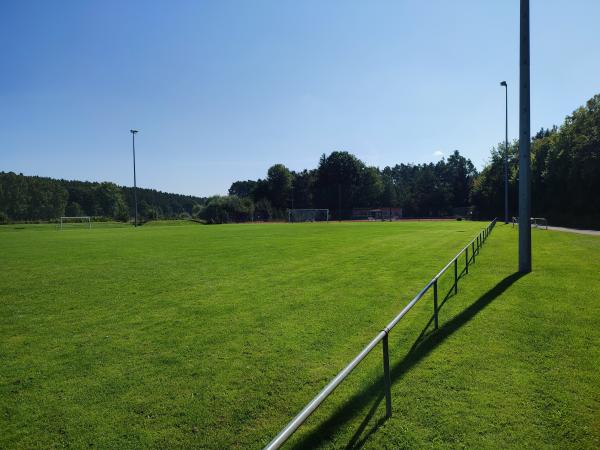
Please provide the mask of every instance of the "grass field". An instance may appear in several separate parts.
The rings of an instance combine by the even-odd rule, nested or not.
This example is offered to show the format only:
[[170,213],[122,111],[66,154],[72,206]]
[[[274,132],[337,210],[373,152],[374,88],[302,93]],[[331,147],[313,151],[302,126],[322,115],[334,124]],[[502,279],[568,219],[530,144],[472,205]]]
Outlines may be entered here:
[[[143,226],[137,229],[108,227],[59,231],[49,226],[0,227],[0,448],[258,448],[266,444],[414,295],[485,223],[472,222],[404,222],[386,223]],[[534,273],[516,276],[516,230],[499,223],[467,275],[461,278],[458,294],[443,303],[438,331],[431,328],[432,302],[429,296],[416,306],[390,334],[393,417],[384,421],[380,349],[376,349],[320,408],[288,443],[289,448],[331,447],[340,448],[507,448],[600,448],[600,238],[533,229]],[[450,277],[442,282],[441,294],[450,289]]]

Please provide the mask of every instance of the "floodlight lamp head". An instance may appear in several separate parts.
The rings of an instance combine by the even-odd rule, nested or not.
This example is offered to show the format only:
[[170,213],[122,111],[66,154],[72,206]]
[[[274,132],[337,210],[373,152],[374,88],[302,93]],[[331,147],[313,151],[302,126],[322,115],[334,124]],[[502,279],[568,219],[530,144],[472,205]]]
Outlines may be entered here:
[[138,130],[132,129],[129,131],[133,134],[135,134],[139,132]]
[[503,86],[507,87],[507,82],[505,81],[503,81],[499,84],[502,86]]

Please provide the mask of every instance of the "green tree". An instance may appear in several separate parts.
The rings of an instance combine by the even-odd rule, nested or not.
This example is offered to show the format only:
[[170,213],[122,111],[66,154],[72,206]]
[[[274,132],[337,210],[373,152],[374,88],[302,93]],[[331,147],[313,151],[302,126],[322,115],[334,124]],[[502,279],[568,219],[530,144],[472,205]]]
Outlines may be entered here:
[[374,207],[385,206],[381,203],[384,190],[384,186],[380,172],[377,167],[366,167],[361,170],[359,184],[353,202],[353,207],[359,206]]
[[250,198],[253,196],[255,188],[256,188],[257,182],[252,180],[248,180],[244,181],[235,181],[231,186],[228,191],[229,195],[233,195],[237,196],[241,198]]
[[365,164],[353,155],[344,151],[334,151],[328,156],[323,154],[320,160],[317,172],[315,204],[321,208],[327,208],[333,211],[337,211],[337,216],[341,218],[346,218],[351,216],[351,211],[355,204],[357,194],[360,188],[361,176],[366,169]]
[[79,203],[75,202],[69,202],[66,207],[65,210],[65,215],[70,216],[81,216],[85,215],[85,214]]
[[122,192],[118,186],[113,183],[107,182],[103,182],[94,187],[94,193],[96,209],[94,216],[96,215],[122,220],[128,216],[128,209],[124,200]]
[[460,155],[459,151],[455,150],[447,159],[443,171],[444,180],[451,191],[450,201],[452,206],[456,207],[469,206],[469,196],[474,179],[477,175],[477,171],[470,160]]
[[392,169],[389,167],[385,167],[382,172],[382,176],[383,190],[381,197],[381,206],[395,207],[398,206],[398,195],[397,191],[392,174]]
[[195,218],[200,218],[202,214],[204,207],[204,206],[198,203],[195,203],[192,209],[192,217]]
[[267,177],[268,189],[268,197],[273,207],[280,210],[288,208],[290,203],[292,184],[292,173],[282,164],[275,164],[268,169]]
[[263,221],[267,221],[271,219],[273,215],[273,209],[271,204],[269,200],[265,198],[262,198],[255,203],[255,212],[254,216],[255,220]]
[[2,190],[0,193],[0,211],[3,211],[11,220],[24,220],[28,218],[27,214],[29,210],[29,198],[28,177],[25,177],[21,174],[18,175],[12,172],[0,173],[0,182],[2,185]]
[[242,198],[235,196],[216,196],[209,199],[206,205],[202,210],[201,216],[208,224],[220,224],[232,222],[242,222],[251,220],[254,212],[254,206],[252,201],[247,198]]
[[[483,169],[474,179],[470,195],[470,202],[476,209],[476,214],[482,217],[490,218],[497,217],[503,217],[504,211],[504,144],[499,144],[497,147],[492,149],[490,159],[488,163]],[[509,172],[509,215],[515,215],[517,208],[516,198],[518,173],[517,174],[518,162],[518,142],[515,141],[509,144],[508,152]]]
[[293,205],[296,208],[314,208],[314,189],[316,181],[316,170],[304,170],[298,173],[293,173],[292,191]]

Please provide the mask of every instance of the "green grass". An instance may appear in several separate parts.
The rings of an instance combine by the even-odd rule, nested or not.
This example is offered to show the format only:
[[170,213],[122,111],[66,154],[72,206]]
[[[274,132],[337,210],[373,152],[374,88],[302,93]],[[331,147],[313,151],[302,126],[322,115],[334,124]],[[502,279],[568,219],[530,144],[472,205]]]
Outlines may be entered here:
[[[98,447],[103,448],[258,448],[266,444],[406,303],[485,224],[465,222],[382,223],[146,226],[138,228],[103,228],[57,231],[52,227],[0,228],[0,448]],[[442,448],[545,447],[599,448],[600,442],[600,238],[533,229],[534,272],[522,277],[516,276],[516,229],[498,224],[468,274],[461,278],[458,295],[449,297],[440,311],[440,329],[431,327],[432,301],[428,294],[390,334],[393,417],[384,421],[381,373],[381,351],[378,347],[315,413],[291,440],[288,447]],[[442,295],[450,288],[451,278],[446,276],[439,287]]]

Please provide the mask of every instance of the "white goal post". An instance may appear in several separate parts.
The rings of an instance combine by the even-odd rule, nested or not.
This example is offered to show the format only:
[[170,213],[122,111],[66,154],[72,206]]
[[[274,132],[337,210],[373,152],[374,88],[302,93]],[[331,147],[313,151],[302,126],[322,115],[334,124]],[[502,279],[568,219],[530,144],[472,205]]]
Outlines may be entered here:
[[329,216],[329,209],[288,209],[288,222],[310,222],[323,221],[328,222]]
[[86,228],[91,229],[91,216],[60,216],[60,229],[62,230],[66,224],[82,224],[87,225]]

